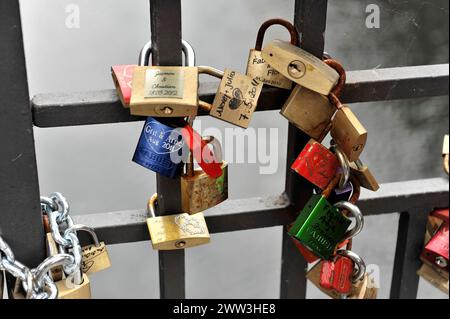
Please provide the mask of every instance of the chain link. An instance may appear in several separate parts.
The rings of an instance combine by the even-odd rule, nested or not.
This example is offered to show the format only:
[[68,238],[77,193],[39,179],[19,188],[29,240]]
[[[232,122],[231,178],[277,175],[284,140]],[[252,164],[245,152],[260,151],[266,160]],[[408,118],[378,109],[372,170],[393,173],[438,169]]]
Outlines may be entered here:
[[69,214],[69,205],[66,199],[61,193],[56,192],[47,197],[41,197],[40,201],[42,214],[48,215],[50,231],[54,240],[59,246],[59,253],[47,258],[34,269],[28,268],[17,260],[12,250],[5,240],[0,235],[0,271],[5,271],[20,281],[26,299],[55,299],[58,295],[57,287],[49,273],[55,267],[62,266],[67,279],[73,280],[74,284],[81,284],[83,276],[81,269],[82,263],[82,248],[78,239],[76,230],[84,229],[89,227],[82,225],[75,225]]

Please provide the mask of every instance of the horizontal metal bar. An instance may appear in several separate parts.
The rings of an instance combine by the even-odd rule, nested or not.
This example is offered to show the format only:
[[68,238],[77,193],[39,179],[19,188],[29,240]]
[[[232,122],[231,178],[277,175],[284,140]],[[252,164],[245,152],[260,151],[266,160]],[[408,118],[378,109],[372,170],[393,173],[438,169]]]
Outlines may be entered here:
[[[448,95],[449,91],[449,65],[445,64],[435,65],[365,70],[361,71],[350,71],[347,75],[347,82],[342,99],[344,103],[350,103],[425,97]],[[145,117],[130,116],[128,109],[123,108],[114,89],[100,91],[53,94],[39,94],[34,97],[31,102],[33,112],[34,124],[39,127],[52,127],[125,122],[145,120]],[[289,92],[281,89],[266,87],[261,94],[257,111],[277,110],[281,108]],[[217,90],[217,82],[211,83],[201,83],[199,91],[200,99],[211,103]]]
[[[233,200],[226,201],[220,205],[205,211],[206,219],[210,233],[218,233],[287,225],[293,221],[298,212],[292,210],[286,195]],[[436,207],[448,207],[449,189],[448,179],[442,178],[429,179],[382,184],[378,192],[371,192],[363,190],[358,205],[365,216],[384,214],[405,211],[411,211],[415,208],[429,206],[430,210]],[[143,210],[121,211],[115,212],[74,216],[75,222],[89,225],[95,228],[100,238],[110,244],[150,240],[146,224],[147,212]],[[424,210],[424,214],[429,212]]]

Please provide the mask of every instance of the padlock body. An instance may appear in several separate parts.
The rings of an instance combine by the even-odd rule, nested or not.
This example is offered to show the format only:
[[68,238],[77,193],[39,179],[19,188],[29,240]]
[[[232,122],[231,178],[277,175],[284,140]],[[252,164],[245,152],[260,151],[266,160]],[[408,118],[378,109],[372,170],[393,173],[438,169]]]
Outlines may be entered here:
[[58,299],[90,299],[91,297],[90,281],[87,275],[83,273],[83,282],[79,285],[75,285],[71,280],[66,278],[59,281],[55,283],[57,287],[58,291]]
[[350,162],[353,162],[357,160],[365,147],[367,139],[367,131],[347,105],[337,111],[332,124],[331,135],[336,142],[347,157]]
[[111,68],[111,72],[112,76],[116,89],[119,98],[122,103],[123,107],[128,108],[130,103],[132,88],[132,82],[134,69],[137,65],[116,65]]
[[251,119],[256,108],[257,104],[263,85],[264,84],[248,76],[229,69],[225,69],[223,77],[220,83],[214,99],[210,115],[214,117],[246,129],[249,126]]
[[93,273],[101,271],[111,267],[111,264],[107,248],[104,242],[100,242],[98,247],[94,245],[94,244],[82,247],[82,269],[83,273],[89,275]]
[[329,259],[338,244],[344,239],[344,235],[351,223],[350,219],[346,218],[337,208],[330,204],[324,196],[318,194],[312,196],[297,218],[294,224],[288,233],[301,242],[305,246],[310,249],[313,253],[323,259]]
[[190,214],[194,214],[206,210],[219,204],[228,198],[228,164],[224,161],[221,167],[222,171],[222,175],[216,179],[209,176],[201,169],[194,170],[194,176],[183,175],[180,180],[181,184],[182,212]]
[[273,68],[263,59],[261,51],[253,49],[251,49],[249,55],[246,73],[249,76],[264,84],[284,89],[291,89],[292,85],[292,81],[287,78],[279,72]]
[[335,266],[333,276],[333,282],[332,287],[336,292],[340,294],[347,295],[351,292],[352,286],[352,278],[354,267],[353,261],[349,258],[342,256],[338,256],[335,262]]
[[210,236],[203,213],[199,213],[192,215],[185,213],[182,214],[153,217],[147,219],[147,223],[150,234],[152,245],[155,250],[170,250],[183,249],[208,243],[210,240]]
[[134,71],[132,85],[132,93],[130,101],[130,113],[134,115],[162,117],[175,117],[196,116],[198,108],[198,67],[140,66],[135,66]]
[[339,167],[339,162],[335,154],[334,154],[321,144],[312,139],[311,139],[299,155],[292,165],[291,168],[303,177],[321,189],[323,189],[328,185],[335,175]]
[[424,263],[417,272],[418,275],[426,280],[434,286],[443,292],[447,294],[449,294],[449,279],[444,277],[431,266],[425,263]]
[[322,140],[326,134],[331,123],[331,119],[336,110],[330,103],[327,97],[301,86],[296,85],[282,108],[280,113],[291,123],[315,140]]
[[[444,222],[436,233],[427,244],[424,250],[421,255],[421,259],[428,261],[428,263],[434,267],[439,268],[447,272],[448,272],[449,268],[448,262],[449,256],[449,224]],[[440,263],[437,262],[439,259]]]
[[293,45],[288,42],[279,40],[273,40],[264,47],[262,51],[262,55],[266,62],[290,80],[311,90],[327,96],[337,83],[339,79],[339,74],[332,68],[312,54]]
[[[48,257],[53,256],[59,253],[58,246],[56,242],[55,242],[51,233],[46,233],[46,249],[47,255]],[[50,272],[51,278],[52,276],[53,281],[57,281],[62,280],[63,276],[63,267],[61,266],[56,266],[58,267],[53,267]]]
[[376,179],[373,175],[372,173],[367,166],[365,166],[358,168],[355,163],[350,163],[350,166],[351,174],[356,177],[356,178],[359,182],[361,186],[372,191],[376,191],[379,189],[379,185]]
[[149,116],[145,123],[135,152],[133,158],[134,162],[144,167],[157,173],[170,178],[174,178],[180,175],[183,164],[183,155],[185,151],[182,149],[186,147],[179,129],[168,126]]

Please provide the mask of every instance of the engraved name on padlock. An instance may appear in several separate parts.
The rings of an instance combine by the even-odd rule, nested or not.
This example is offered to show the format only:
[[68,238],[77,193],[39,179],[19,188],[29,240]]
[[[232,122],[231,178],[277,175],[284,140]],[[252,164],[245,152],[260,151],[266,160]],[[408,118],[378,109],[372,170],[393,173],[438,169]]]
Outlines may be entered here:
[[337,83],[339,79],[339,74],[332,68],[310,53],[284,41],[278,40],[273,40],[264,47],[262,51],[263,58],[274,68],[286,77],[298,84],[323,95],[328,95],[333,88]]
[[246,72],[246,74],[264,84],[285,89],[290,89],[292,86],[292,82],[282,74],[269,65],[264,59],[261,52],[264,35],[268,28],[273,25],[280,25],[285,27],[290,33],[291,39],[290,43],[297,46],[298,40],[298,33],[294,25],[285,20],[279,19],[271,19],[262,24],[258,32],[255,48],[250,50]]
[[186,213],[174,215],[155,216],[155,204],[157,200],[157,196],[155,193],[148,202],[148,209],[150,216],[147,220],[148,227],[152,243],[153,249],[158,250],[172,250],[188,248],[208,243],[211,240],[203,213],[199,213],[192,215]]
[[157,173],[170,178],[174,178],[180,175],[183,164],[182,162],[183,158],[185,144],[179,129],[165,124],[149,116],[146,121],[143,128],[132,160],[136,163],[144,167]]
[[229,69],[225,69],[223,76],[217,91],[211,108],[210,115],[214,117],[246,129],[249,125],[254,112],[257,106],[257,103],[262,90],[263,84],[255,79],[248,76]]

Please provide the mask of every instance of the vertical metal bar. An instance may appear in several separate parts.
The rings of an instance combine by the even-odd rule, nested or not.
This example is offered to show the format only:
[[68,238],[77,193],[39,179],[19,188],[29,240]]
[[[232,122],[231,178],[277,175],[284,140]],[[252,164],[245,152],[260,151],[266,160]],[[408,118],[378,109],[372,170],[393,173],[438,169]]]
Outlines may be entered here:
[[0,233],[12,248],[17,258],[30,267],[35,267],[42,261],[45,256],[44,232],[41,217],[39,198],[39,190],[31,112],[29,97],[21,23],[19,1],[0,1],[0,134],[0,144],[1,148],[0,163]]
[[390,296],[391,299],[413,299],[417,298],[419,278],[416,272],[419,268],[421,264],[419,257],[423,248],[427,219],[427,208],[421,209],[418,208],[410,212],[402,212],[400,215],[397,241],[393,273]]
[[[151,34],[153,50],[152,57],[153,65],[164,65],[169,66],[181,65],[182,61],[181,48],[181,0],[150,0],[151,28]],[[184,250],[178,250],[174,251],[159,251],[160,298],[178,299],[185,298],[185,258]],[[181,198],[180,183],[179,179],[171,179],[157,174],[158,210],[160,215],[173,214],[181,212]]]
[[[327,0],[295,0],[295,8],[294,23],[301,35],[301,42],[300,46],[318,57],[322,57],[324,49],[324,34],[326,26],[327,4]],[[283,239],[280,298],[305,298],[306,294],[306,272],[307,264],[287,234],[284,228]],[[297,214],[311,196],[312,188],[308,182],[290,169],[290,167],[309,139],[307,135],[303,133],[294,126],[289,123],[287,154],[287,165],[285,191],[293,207],[293,214]]]

